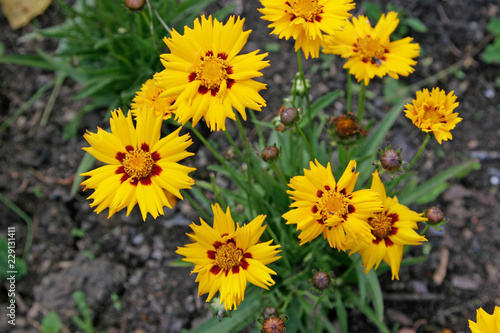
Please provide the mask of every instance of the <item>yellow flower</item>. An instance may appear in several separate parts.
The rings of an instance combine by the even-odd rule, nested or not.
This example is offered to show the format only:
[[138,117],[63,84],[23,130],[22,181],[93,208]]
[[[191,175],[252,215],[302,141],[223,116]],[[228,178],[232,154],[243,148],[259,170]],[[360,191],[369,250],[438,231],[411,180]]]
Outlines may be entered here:
[[395,41],[390,42],[390,35],[396,28],[399,22],[396,12],[389,12],[387,16],[383,14],[374,29],[371,25],[367,17],[361,15],[359,18],[352,18],[352,23],[348,22],[344,27],[343,31],[339,32],[332,36],[324,36],[323,52],[336,54],[348,59],[344,67],[349,69],[351,74],[355,75],[358,82],[364,79],[364,84],[368,85],[370,81],[375,75],[381,77],[388,75],[398,80],[399,75],[407,76],[414,71],[413,67],[417,62],[412,59],[419,55],[420,48],[417,43],[411,43],[413,38],[408,37]]
[[279,251],[279,245],[270,245],[272,240],[262,243],[258,242],[266,227],[262,225],[266,215],[259,215],[252,221],[242,227],[235,223],[228,207],[226,214],[217,203],[212,208],[214,215],[213,228],[200,218],[200,225],[190,224],[194,234],[187,234],[193,242],[183,247],[178,247],[177,253],[186,257],[181,260],[195,264],[192,273],[197,273],[196,282],[199,282],[199,296],[208,292],[207,303],[219,290],[220,296],[220,305],[224,301],[225,310],[236,309],[244,298],[247,281],[257,286],[265,289],[274,284],[270,274],[277,274],[266,266],[279,259],[276,255]]
[[133,124],[131,112],[126,118],[120,109],[113,111],[110,121],[111,133],[98,128],[97,133],[87,132],[84,136],[91,147],[82,148],[106,165],[82,174],[91,177],[81,183],[87,188],[96,190],[88,197],[93,200],[91,207],[97,206],[95,210],[98,213],[109,207],[109,217],[127,206],[127,216],[138,202],[144,221],[149,212],[154,218],[163,213],[164,206],[171,207],[166,191],[181,199],[180,189],[191,188],[195,181],[187,174],[196,169],[177,164],[178,161],[195,154],[185,151],[193,143],[188,134],[179,137],[180,128],[162,139],[160,137],[162,118],[156,117],[154,111],[150,108],[138,112],[136,128]]
[[367,220],[372,228],[371,232],[374,237],[369,243],[352,241],[346,246],[353,253],[358,252],[361,254],[366,273],[367,273],[375,266],[376,270],[383,259],[391,268],[392,274],[392,279],[399,279],[399,271],[403,253],[404,245],[420,245],[422,241],[426,241],[425,237],[419,235],[414,229],[417,229],[417,222],[427,220],[423,215],[410,210],[409,208],[399,203],[397,197],[391,198],[386,196],[385,188],[379,177],[378,171],[374,171],[372,181],[371,190],[378,193],[383,203],[383,210]]
[[275,29],[270,33],[279,35],[279,38],[286,38],[287,40],[292,36],[295,40],[295,51],[302,49],[307,59],[310,55],[314,58],[318,58],[320,46],[323,40],[323,32],[332,35],[341,30],[351,15],[348,11],[354,8],[355,4],[350,0],[261,0],[261,4],[265,7],[258,10],[263,14],[262,19],[273,22],[267,26]]
[[451,140],[452,136],[450,132],[462,119],[458,117],[458,113],[453,113],[454,109],[460,104],[456,102],[457,97],[452,90],[447,96],[445,92],[436,87],[429,93],[428,89],[424,89],[416,93],[416,100],[412,100],[412,104],[405,104],[405,113],[407,118],[411,119],[413,124],[425,132],[432,132],[440,145],[444,141]]
[[324,238],[328,239],[330,246],[345,251],[346,243],[348,239],[360,239],[367,242],[373,239],[370,225],[365,221],[383,208],[378,198],[378,194],[367,189],[353,192],[359,173],[355,173],[356,169],[356,161],[350,161],[341,178],[336,182],[331,170],[331,166],[329,162],[326,168],[317,161],[310,163],[310,170],[304,169],[304,176],[296,176],[291,179],[289,186],[295,191],[287,191],[294,202],[289,206],[297,208],[284,213],[283,218],[287,220],[287,224],[297,224],[297,230],[301,230],[299,237],[301,245],[314,239],[322,233]]
[[481,308],[477,309],[477,323],[469,319],[469,327],[472,333],[500,333],[500,307],[496,306],[494,310],[493,314],[489,315],[486,311]]
[[162,97],[159,95],[165,90],[160,88],[156,84],[156,78],[147,80],[142,86],[141,90],[136,93],[136,95],[132,101],[131,107],[131,111],[134,117],[137,117],[137,113],[142,109],[148,108],[152,107],[157,117],[163,117],[164,120],[171,118],[172,112],[171,105],[175,102],[176,96]]
[[247,54],[237,55],[244,46],[251,31],[242,31],[244,19],[230,17],[225,25],[210,17],[201,16],[201,23],[197,18],[194,22],[194,28],[184,27],[184,36],[173,30],[172,37],[163,39],[171,53],[161,55],[161,60],[165,69],[156,75],[158,86],[165,90],[161,97],[178,96],[173,106],[176,120],[184,124],[191,118],[195,126],[203,116],[211,130],[225,130],[225,118],[236,119],[233,107],[241,114],[242,118],[246,120],[245,107],[259,111],[267,102],[259,95],[259,91],[266,88],[266,84],[251,79],[262,76],[261,70],[269,65],[269,61],[263,61],[267,53],[257,55],[258,50]]

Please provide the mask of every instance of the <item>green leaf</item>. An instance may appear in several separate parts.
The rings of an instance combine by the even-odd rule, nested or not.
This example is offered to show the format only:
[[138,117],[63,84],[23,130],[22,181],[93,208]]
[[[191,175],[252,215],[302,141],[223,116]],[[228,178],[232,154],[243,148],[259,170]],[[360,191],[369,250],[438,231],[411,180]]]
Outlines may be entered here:
[[[319,112],[323,110],[336,100],[338,97],[342,97],[344,95],[344,91],[340,90],[335,90],[337,91],[330,92],[326,94],[314,102],[310,107],[311,117],[312,118],[316,117]],[[304,117],[304,118],[299,125],[302,128],[306,126],[308,117]]]
[[[3,236],[0,236],[0,281],[3,281],[3,279],[8,277],[13,274],[16,280],[18,280],[27,274],[27,265],[25,261],[21,258],[15,255],[13,256],[15,257],[9,256],[9,244],[7,238]],[[14,259],[14,267],[10,269],[10,265],[13,264]],[[8,273],[10,272],[16,272],[14,273]]]
[[417,32],[422,33],[424,33],[428,31],[428,29],[426,25],[419,19],[417,18],[409,17],[404,20],[404,24],[408,25],[411,28]]
[[496,38],[493,43],[487,46],[481,55],[484,62],[488,64],[499,63],[500,63],[500,38]]
[[337,318],[339,321],[342,333],[343,332],[348,332],[348,318],[346,309],[343,303],[342,296],[338,288],[335,288],[335,305]]
[[60,318],[55,311],[50,311],[45,317],[43,321],[42,320],[41,329],[42,333],[56,333],[60,332],[61,328],[61,322]]
[[372,269],[367,275],[367,284],[369,292],[371,296],[373,306],[375,311],[376,317],[378,321],[383,322],[384,308],[383,297],[382,292],[376,271]]
[[209,333],[232,332],[238,332],[244,328],[258,317],[260,309],[260,293],[253,289],[254,293],[249,293],[243,302],[238,306],[237,310],[232,311],[231,318],[226,318],[219,322],[217,318],[211,318],[188,332],[195,333]]
[[496,35],[496,36],[500,36],[500,18],[494,18],[490,19],[486,27],[487,31]]
[[84,177],[80,175],[90,170],[94,164],[96,160],[92,155],[86,152],[80,163],[76,172],[75,178],[72,185],[71,194],[72,198],[78,191],[81,183],[84,179]]
[[465,162],[455,166],[449,168],[443,171],[437,175],[417,186],[415,190],[411,192],[405,192],[401,195],[398,198],[401,203],[408,206],[409,205],[421,199],[419,198],[425,197],[429,193],[436,193],[437,189],[442,188],[443,184],[447,182],[450,178],[467,173],[473,170],[478,170],[480,167],[480,163],[477,159],[472,159]]

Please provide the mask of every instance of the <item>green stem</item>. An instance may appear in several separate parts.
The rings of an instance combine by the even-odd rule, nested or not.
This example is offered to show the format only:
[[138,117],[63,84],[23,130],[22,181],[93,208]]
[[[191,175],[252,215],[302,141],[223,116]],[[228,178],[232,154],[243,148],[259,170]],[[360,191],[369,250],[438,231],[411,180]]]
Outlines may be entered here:
[[240,117],[237,116],[237,124],[243,144],[246,157],[246,161],[247,169],[246,167],[247,175],[247,193],[249,204],[250,211],[250,215],[253,216],[254,212],[255,204],[253,196],[252,173],[252,167],[250,157],[250,151],[247,140],[242,123],[241,122]]
[[248,109],[250,115],[255,126],[255,128],[258,134],[259,140],[261,144],[262,147],[261,148],[266,146],[266,142],[260,126],[257,121],[257,119],[254,110],[250,109]]
[[[428,143],[431,136],[428,132],[427,135],[419,150],[412,160],[408,167],[405,170],[406,173],[410,171],[410,170],[419,158]],[[394,181],[390,186],[386,189],[388,193],[391,193],[394,188],[400,183],[403,178],[401,175],[399,176]]]
[[424,228],[420,233],[420,236],[426,235],[425,234],[427,231],[429,227],[430,226],[426,224]]
[[431,136],[430,132],[429,134],[428,132],[427,135],[419,150],[413,159],[410,164],[406,169],[405,171],[407,172],[412,168],[415,163],[419,158],[428,143]]
[[352,111],[352,97],[351,80],[351,76],[348,68],[347,73],[347,110],[345,111],[350,112]]
[[289,184],[288,183],[285,178],[283,174],[279,168],[278,168],[276,163],[272,163],[272,166],[275,171],[279,176],[281,180],[282,180],[285,185]]
[[241,188],[245,188],[246,186],[242,183],[237,174],[236,174],[234,169],[215,149],[203,136],[201,133],[188,123],[187,122],[184,126],[189,129],[193,131],[193,132],[211,152],[217,159],[225,168],[231,175],[231,177]]
[[312,119],[311,117],[310,106],[309,89],[307,88],[305,76],[302,63],[301,53],[301,49],[300,48],[297,52],[297,58],[299,70],[299,75],[305,92],[306,102],[305,112],[307,113],[308,125],[308,130],[309,134],[313,133],[312,132]]
[[41,127],[45,127],[47,123],[54,106],[56,100],[62,88],[62,86],[67,76],[66,72],[62,71],[58,76],[56,80],[54,88],[50,97],[48,101],[45,109],[41,118],[40,125]]
[[297,126],[297,128],[302,137],[305,142],[311,158],[311,160],[315,160],[315,155],[311,145],[309,142],[309,141],[302,130],[300,126]]
[[361,125],[363,117],[365,107],[366,95],[366,86],[363,81],[361,84],[359,96],[358,103],[357,117],[360,125]]

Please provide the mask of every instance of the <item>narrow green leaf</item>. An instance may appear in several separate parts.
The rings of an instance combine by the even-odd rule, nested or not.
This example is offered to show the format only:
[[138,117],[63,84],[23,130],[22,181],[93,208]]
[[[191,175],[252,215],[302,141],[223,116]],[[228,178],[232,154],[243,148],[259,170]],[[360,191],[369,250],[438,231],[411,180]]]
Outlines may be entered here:
[[376,271],[372,269],[367,275],[367,284],[369,292],[371,296],[373,306],[375,311],[376,317],[378,321],[383,322],[384,308],[383,297],[382,292]]
[[211,318],[188,332],[195,333],[209,333],[232,332],[238,332],[244,328],[250,323],[256,319],[260,310],[260,293],[253,289],[254,293],[248,293],[248,295],[242,303],[238,306],[237,310],[232,311],[231,318],[226,318],[219,322],[217,318]]
[[337,288],[335,288],[335,305],[337,318],[339,322],[341,329],[342,332],[348,332],[348,318],[346,308],[345,308],[340,290]]
[[415,190],[411,192],[406,192],[398,198],[401,203],[408,206],[423,197],[427,194],[432,192],[441,186],[451,178],[458,175],[462,175],[466,172],[469,172],[473,170],[478,170],[480,167],[480,163],[477,159],[472,159],[465,162],[455,166],[449,168],[443,171],[437,175],[417,186]]
[[75,178],[72,185],[71,194],[72,198],[78,191],[81,183],[84,179],[84,177],[80,175],[90,170],[94,164],[96,160],[92,155],[86,152],[80,163],[76,172]]

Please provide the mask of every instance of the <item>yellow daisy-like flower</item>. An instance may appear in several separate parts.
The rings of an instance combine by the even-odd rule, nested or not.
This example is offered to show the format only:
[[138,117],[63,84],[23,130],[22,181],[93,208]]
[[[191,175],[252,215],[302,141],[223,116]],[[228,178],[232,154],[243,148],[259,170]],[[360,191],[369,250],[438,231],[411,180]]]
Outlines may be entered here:
[[312,58],[318,58],[320,46],[323,41],[323,33],[333,35],[342,29],[351,15],[348,11],[354,8],[355,4],[350,0],[261,0],[261,4],[265,7],[258,10],[263,14],[262,19],[273,22],[267,26],[275,29],[270,33],[279,35],[279,38],[286,38],[287,40],[291,37],[295,38],[295,51],[302,49],[307,59],[310,54]]
[[407,118],[411,119],[413,124],[425,132],[432,132],[440,145],[444,141],[451,140],[452,136],[450,132],[462,119],[458,117],[458,113],[453,113],[454,109],[460,104],[456,101],[457,97],[452,91],[448,94],[436,87],[429,93],[429,89],[424,89],[416,93],[416,99],[412,100],[412,104],[405,104],[405,113]]
[[283,218],[287,220],[287,224],[297,224],[297,230],[301,230],[299,237],[301,245],[314,239],[322,233],[332,247],[345,251],[347,240],[351,238],[368,242],[375,238],[371,233],[371,226],[366,222],[368,218],[375,216],[375,213],[382,210],[382,204],[378,199],[377,193],[367,189],[353,192],[359,173],[356,173],[356,161],[350,161],[341,178],[336,182],[331,170],[331,166],[329,162],[326,168],[317,161],[310,163],[310,170],[304,169],[304,176],[296,176],[291,179],[289,186],[295,191],[287,191],[294,201],[289,207],[296,207],[284,214]]
[[142,85],[141,90],[137,92],[131,104],[131,111],[134,117],[137,117],[137,113],[142,109],[146,109],[152,107],[157,117],[161,117],[165,120],[171,118],[173,110],[171,107],[176,100],[176,96],[161,97],[160,95],[165,90],[157,86],[156,81],[156,77],[148,80]]
[[361,254],[366,273],[367,273],[375,266],[376,270],[383,259],[391,268],[392,274],[392,279],[399,279],[399,271],[403,253],[404,245],[418,245],[427,240],[416,232],[418,221],[426,221],[426,218],[403,205],[399,204],[397,197],[391,198],[386,196],[385,188],[379,176],[378,171],[374,171],[372,181],[371,190],[379,194],[379,198],[383,201],[383,211],[376,213],[374,217],[368,218],[368,222],[372,228],[371,232],[374,238],[370,243],[350,241],[347,247],[353,253],[358,252]]
[[351,74],[355,75],[358,82],[364,79],[364,84],[368,85],[370,81],[375,75],[381,77],[388,75],[398,80],[399,75],[407,76],[414,71],[413,66],[417,63],[413,58],[419,56],[420,48],[418,43],[411,43],[413,38],[408,37],[395,41],[390,42],[390,34],[396,29],[399,21],[397,12],[389,12],[387,16],[383,14],[373,29],[367,17],[361,15],[359,18],[352,18],[352,23],[348,22],[344,27],[343,31],[339,32],[332,36],[324,36],[323,52],[336,54],[348,59],[344,67],[349,69]]
[[481,308],[477,309],[477,313],[476,317],[477,322],[473,322],[472,320],[469,320],[469,327],[473,333],[500,333],[500,307],[496,306],[494,310],[493,314],[489,315],[486,311]]
[[279,245],[270,245],[272,240],[262,243],[258,242],[266,227],[262,225],[266,215],[259,215],[252,221],[242,227],[235,223],[228,207],[226,214],[217,203],[212,208],[214,215],[213,228],[200,218],[201,225],[190,224],[194,234],[187,234],[193,242],[183,247],[178,247],[177,253],[186,257],[181,260],[196,264],[192,273],[197,273],[196,282],[199,282],[199,296],[208,292],[207,303],[211,300],[218,290],[220,294],[220,305],[223,301],[226,310],[235,309],[244,299],[247,281],[257,286],[266,289],[275,283],[270,276],[277,273],[265,266],[279,259],[276,255],[279,251]]
[[225,25],[210,17],[201,16],[201,23],[197,18],[194,22],[194,28],[184,27],[184,36],[173,30],[171,33],[172,37],[163,39],[172,53],[160,55],[165,69],[156,75],[158,85],[165,90],[161,97],[178,96],[173,106],[176,120],[184,124],[191,118],[195,126],[203,116],[211,130],[225,130],[225,118],[236,119],[233,107],[241,114],[242,118],[246,121],[246,107],[259,111],[267,102],[259,95],[259,91],[266,88],[266,84],[252,80],[263,75],[260,70],[270,65],[268,61],[263,61],[267,54],[257,54],[259,50],[246,54],[237,55],[245,45],[251,30],[243,32],[244,19],[235,19],[232,15]]
[[193,143],[188,134],[179,136],[180,128],[160,140],[162,117],[156,117],[154,112],[151,108],[142,110],[138,114],[136,120],[136,128],[133,124],[131,112],[126,118],[120,109],[113,111],[110,121],[111,133],[98,128],[97,133],[88,132],[83,136],[91,146],[83,149],[105,164],[105,165],[81,175],[91,177],[81,183],[86,187],[95,190],[87,199],[93,199],[91,207],[97,206],[95,210],[98,213],[109,207],[109,217],[127,206],[127,216],[138,202],[144,221],[149,212],[154,218],[163,213],[164,206],[171,207],[166,191],[181,199],[180,189],[191,188],[195,181],[187,174],[196,169],[176,163],[182,159],[195,154],[185,151]]

